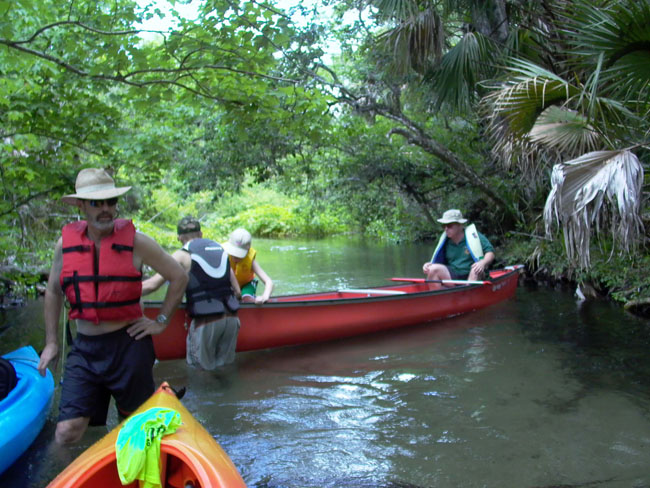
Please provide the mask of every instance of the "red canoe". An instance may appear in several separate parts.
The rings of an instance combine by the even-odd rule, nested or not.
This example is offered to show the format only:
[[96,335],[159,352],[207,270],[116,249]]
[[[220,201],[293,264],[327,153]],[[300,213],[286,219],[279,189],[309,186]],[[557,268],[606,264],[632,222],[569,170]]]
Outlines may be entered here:
[[[162,437],[160,448],[161,483],[164,488],[185,488],[189,486],[197,488],[246,488],[245,483],[232,461],[215,440],[182,405],[167,383],[163,383],[159,388],[133,415],[143,412],[153,407],[170,408],[180,413],[182,424],[174,433]],[[118,473],[115,446],[122,423],[85,451],[49,484],[47,488],[123,488]],[[138,488],[139,482],[135,481],[125,486],[131,488]]]
[[[273,297],[262,306],[244,302],[239,312],[241,326],[237,343],[238,352],[317,342],[347,337],[423,323],[480,309],[510,298],[515,294],[521,264],[500,270],[491,271],[489,281],[477,282],[432,289],[440,284],[426,282],[422,279],[399,278],[403,283],[364,289],[349,289],[317,293]],[[164,333],[153,337],[157,357],[161,360],[185,358],[185,348],[186,326],[190,321],[183,308],[178,308]],[[160,302],[146,302],[145,314],[153,319],[157,316]]]

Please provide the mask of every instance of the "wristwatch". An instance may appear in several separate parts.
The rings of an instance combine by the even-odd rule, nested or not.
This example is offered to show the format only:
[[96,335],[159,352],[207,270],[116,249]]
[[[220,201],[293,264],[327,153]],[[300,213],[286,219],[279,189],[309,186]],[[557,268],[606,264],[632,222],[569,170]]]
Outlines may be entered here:
[[156,318],[155,321],[158,323],[167,325],[168,318],[167,316],[163,314],[159,314]]

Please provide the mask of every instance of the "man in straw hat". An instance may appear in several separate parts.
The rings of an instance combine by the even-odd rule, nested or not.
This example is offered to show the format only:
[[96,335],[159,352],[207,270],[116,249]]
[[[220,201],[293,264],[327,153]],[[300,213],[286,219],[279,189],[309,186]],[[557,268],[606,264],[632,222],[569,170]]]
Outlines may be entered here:
[[[69,317],[76,320],[77,335],[66,360],[55,438],[61,444],[79,441],[88,425],[105,425],[111,394],[121,415],[127,415],[133,411],[153,393],[155,388],[152,369],[155,359],[151,335],[160,333],[166,328],[168,320],[182,298],[188,278],[183,268],[151,238],[136,231],[131,221],[117,218],[117,199],[131,187],[116,187],[113,178],[102,169],[88,168],[78,172],[74,193],[63,197],[64,202],[77,206],[85,219],[65,225],[56,246],[44,300],[46,337],[38,368],[43,376],[50,362],[55,365],[59,355],[58,328],[60,313],[65,299],[70,303]],[[140,303],[143,264],[150,266],[171,282],[158,316],[155,321],[143,316]]]
[[[240,307],[237,298],[241,293],[235,274],[229,264],[228,256],[221,245],[214,241],[204,238],[199,220],[187,215],[177,224],[177,236],[183,247],[171,255],[189,274],[190,278],[186,290],[187,310],[192,319],[186,340],[186,361],[192,366],[208,370],[213,370],[234,361],[240,322],[236,312]],[[143,296],[158,289],[165,281],[163,276],[157,274],[143,282]]]
[[483,279],[487,270],[494,260],[495,256],[493,247],[487,238],[482,234],[478,232],[473,224],[465,228],[464,224],[468,221],[462,215],[461,211],[457,209],[451,209],[446,211],[438,221],[445,227],[430,262],[423,264],[423,271],[426,276],[427,280],[437,281],[444,280],[479,280]]

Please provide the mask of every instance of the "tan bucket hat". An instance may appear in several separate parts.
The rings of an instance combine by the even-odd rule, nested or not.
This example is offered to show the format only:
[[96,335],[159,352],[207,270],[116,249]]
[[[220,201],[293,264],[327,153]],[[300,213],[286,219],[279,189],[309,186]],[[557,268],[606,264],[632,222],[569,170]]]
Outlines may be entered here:
[[460,223],[462,224],[467,222],[467,219],[463,218],[461,211],[457,209],[451,209],[444,212],[442,217],[436,221],[443,224],[456,223]]
[[230,234],[228,242],[224,243],[222,246],[228,254],[237,258],[243,258],[247,255],[250,248],[252,238],[250,233],[246,230],[242,228],[238,228]]
[[116,187],[113,179],[105,170],[96,168],[87,168],[79,171],[76,180],[75,187],[76,193],[63,196],[62,201],[69,204],[76,204],[78,199],[89,200],[103,200],[121,196],[130,190],[132,186],[124,187]]

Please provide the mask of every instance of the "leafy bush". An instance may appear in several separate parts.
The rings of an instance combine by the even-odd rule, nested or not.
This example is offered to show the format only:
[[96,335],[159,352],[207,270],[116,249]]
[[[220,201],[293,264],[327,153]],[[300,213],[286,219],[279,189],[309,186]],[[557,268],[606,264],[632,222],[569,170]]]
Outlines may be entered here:
[[265,204],[252,208],[240,212],[234,216],[222,218],[217,220],[217,226],[230,232],[236,228],[242,227],[248,230],[251,234],[261,237],[280,237],[297,234],[297,218],[293,211],[292,207],[286,207],[269,204]]
[[168,251],[180,248],[180,244],[177,238],[176,226],[167,225],[165,226],[155,224],[149,221],[143,221],[137,218],[133,220],[137,230],[147,235],[157,241],[162,247]]
[[595,248],[592,252],[591,267],[588,273],[584,272],[580,274],[580,278],[587,280],[598,285],[603,293],[607,293],[616,301],[625,302],[650,296],[650,285],[647,272],[650,267],[650,256],[641,253],[634,255],[623,255],[607,253],[605,249]]
[[140,199],[140,205],[137,211],[138,221],[143,222],[154,222],[160,225],[170,225],[175,228],[177,222],[183,217],[187,215],[192,215],[200,218],[213,211],[215,196],[210,192],[205,191],[194,193],[188,198],[184,198],[167,187],[153,189],[149,195]]

